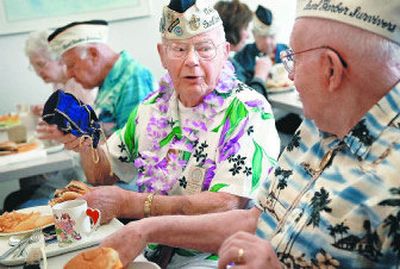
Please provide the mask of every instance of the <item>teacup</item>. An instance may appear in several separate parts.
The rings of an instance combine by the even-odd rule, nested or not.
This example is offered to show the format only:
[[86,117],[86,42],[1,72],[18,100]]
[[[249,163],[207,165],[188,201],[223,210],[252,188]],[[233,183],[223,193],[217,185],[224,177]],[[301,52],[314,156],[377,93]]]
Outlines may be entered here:
[[66,246],[85,239],[99,226],[100,222],[100,211],[97,209],[88,208],[86,200],[70,200],[72,201],[67,201],[57,204],[52,207],[52,210],[54,218],[57,237],[58,242],[60,247]]

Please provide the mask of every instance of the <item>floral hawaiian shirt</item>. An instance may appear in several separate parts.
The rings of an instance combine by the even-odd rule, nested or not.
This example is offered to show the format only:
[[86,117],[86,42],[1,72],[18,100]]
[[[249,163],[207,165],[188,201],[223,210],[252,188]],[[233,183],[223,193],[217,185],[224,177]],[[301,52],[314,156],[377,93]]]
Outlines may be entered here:
[[154,84],[152,75],[150,71],[135,60],[125,51],[121,51],[119,59],[114,64],[114,65],[99,88],[97,97],[94,106],[97,115],[107,136],[108,136],[113,132],[123,127],[127,121],[131,112],[154,88]]
[[260,190],[258,198],[258,207],[264,211],[260,216],[257,234],[271,242],[282,263],[291,268],[398,268],[400,262],[400,83],[378,102],[344,138],[340,140],[335,136],[319,131],[313,122],[306,119],[281,157],[276,168]]
[[254,198],[259,185],[272,169],[279,153],[280,143],[270,106],[263,97],[235,79],[231,65],[226,64],[216,89],[206,96],[201,104],[192,108],[184,107],[177,98],[170,78],[167,74],[162,80],[160,88],[134,110],[124,128],[113,135],[108,141],[113,172],[122,180],[129,181],[137,174],[136,181],[140,191],[164,194],[190,194],[207,190],[215,192],[222,191],[244,197]]

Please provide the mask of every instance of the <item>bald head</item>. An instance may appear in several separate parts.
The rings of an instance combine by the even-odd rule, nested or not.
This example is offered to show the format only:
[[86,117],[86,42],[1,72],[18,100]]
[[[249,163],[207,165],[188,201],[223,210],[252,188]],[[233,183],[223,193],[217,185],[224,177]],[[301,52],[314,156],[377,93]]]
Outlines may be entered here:
[[103,81],[119,57],[119,55],[106,44],[102,43],[91,43],[73,47],[62,54],[62,59],[67,68],[67,74],[69,78],[73,78],[83,86],[88,89],[98,87]]
[[295,54],[295,68],[291,76],[303,102],[305,116],[314,120],[320,129],[340,136],[346,134],[372,106],[378,102],[398,81],[400,77],[399,56],[399,45],[382,37],[367,31],[335,21],[319,18],[302,17],[296,20],[291,37],[291,45]]
[[298,43],[303,47],[315,47],[323,45],[332,47],[339,51],[345,60],[350,63],[352,71],[357,72],[376,72],[377,68],[387,70],[393,76],[400,77],[400,68],[399,64],[400,54],[400,46],[395,43],[373,33],[339,22],[326,19],[305,17],[296,20],[291,38],[291,43]]

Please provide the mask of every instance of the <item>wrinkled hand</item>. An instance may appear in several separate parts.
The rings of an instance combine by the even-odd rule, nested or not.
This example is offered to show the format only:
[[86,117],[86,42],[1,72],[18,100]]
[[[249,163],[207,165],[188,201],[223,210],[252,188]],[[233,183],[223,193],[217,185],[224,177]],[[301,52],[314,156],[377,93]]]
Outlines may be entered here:
[[[264,240],[252,234],[245,232],[238,232],[224,241],[220,248],[218,254],[219,256],[218,269],[225,269],[230,263],[235,262],[236,264],[233,268],[252,268],[256,269],[263,268],[267,268],[272,269],[277,268],[281,268],[280,263],[270,243],[266,240]],[[239,261],[239,250],[243,248],[243,254]]]
[[72,150],[78,152],[84,148],[88,148],[91,144],[88,139],[83,140],[81,144],[81,138],[75,136],[71,134],[65,134],[58,129],[56,125],[50,125],[42,120],[38,124],[36,130],[38,134],[38,139],[49,140],[54,140],[60,143],[64,144],[64,149]]
[[261,79],[264,81],[268,80],[267,79],[273,64],[271,59],[267,56],[263,56],[265,57],[261,57],[257,58],[255,66],[254,77],[256,77]]
[[135,221],[123,227],[119,230],[104,239],[101,244],[102,247],[110,247],[116,250],[119,254],[120,259],[123,264],[124,268],[138,256],[144,249],[147,243],[142,234],[140,230],[140,221]]
[[110,222],[113,218],[121,216],[122,208],[124,205],[123,196],[124,198],[124,192],[121,188],[114,186],[102,186],[98,187],[93,187],[90,192],[87,193],[81,198],[87,201],[89,207],[99,209],[101,213],[101,224]]

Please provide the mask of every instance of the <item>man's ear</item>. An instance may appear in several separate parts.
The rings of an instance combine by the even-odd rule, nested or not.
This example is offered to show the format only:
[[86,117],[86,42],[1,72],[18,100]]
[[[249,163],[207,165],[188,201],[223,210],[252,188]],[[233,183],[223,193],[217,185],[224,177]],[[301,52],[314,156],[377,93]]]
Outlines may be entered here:
[[99,52],[97,48],[92,46],[89,46],[87,49],[87,51],[88,55],[93,63],[97,63],[99,56]]
[[231,44],[229,42],[225,42],[225,44],[223,46],[223,51],[225,60],[227,60],[229,58],[229,54],[231,49]]
[[324,74],[326,82],[328,86],[328,90],[330,91],[334,91],[339,88],[340,84],[343,82],[344,76],[345,67],[343,65],[339,57],[335,52],[330,50],[326,50],[324,54]]
[[158,43],[157,46],[158,53],[160,58],[161,63],[164,69],[167,69],[166,64],[166,58],[165,51],[163,45],[164,44]]

